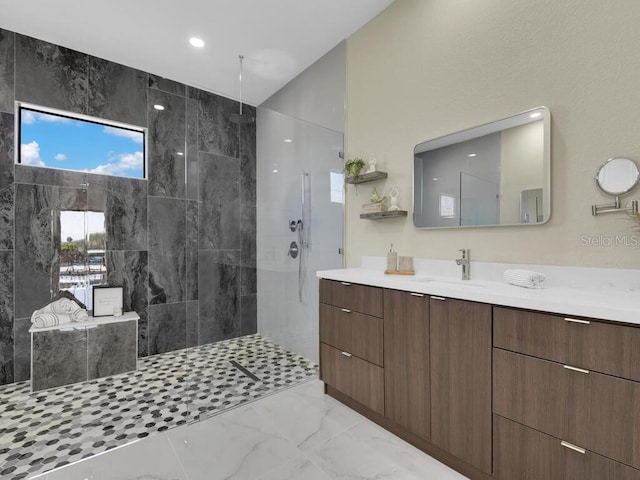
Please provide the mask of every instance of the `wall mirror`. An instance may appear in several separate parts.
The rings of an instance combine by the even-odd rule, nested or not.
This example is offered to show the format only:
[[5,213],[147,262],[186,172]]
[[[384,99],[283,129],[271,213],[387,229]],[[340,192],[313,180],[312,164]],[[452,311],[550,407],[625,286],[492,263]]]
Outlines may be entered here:
[[414,150],[414,225],[418,228],[444,228],[478,226],[537,225],[547,222],[550,215],[550,112],[546,107],[540,107],[500,120],[418,144]]
[[619,157],[615,157],[608,160],[600,167],[595,178],[597,185],[604,193],[615,196],[623,195],[630,192],[638,183],[640,179],[640,172],[636,163],[631,159]]

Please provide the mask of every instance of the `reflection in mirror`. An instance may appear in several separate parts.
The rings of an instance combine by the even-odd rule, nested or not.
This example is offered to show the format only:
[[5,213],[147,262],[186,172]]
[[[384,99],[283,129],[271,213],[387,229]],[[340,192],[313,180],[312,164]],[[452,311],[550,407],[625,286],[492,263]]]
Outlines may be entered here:
[[60,211],[60,256],[59,289],[68,291],[85,304],[88,310],[92,310],[92,286],[106,284],[107,274],[105,254],[105,219],[104,212],[80,211]]
[[638,183],[640,179],[640,172],[637,165],[632,159],[617,157],[610,159],[602,165],[598,171],[596,178],[596,183],[604,193],[615,196],[623,195],[631,191]]
[[414,225],[419,228],[504,225],[527,225],[545,223],[550,215],[550,115],[546,106],[535,109],[501,120],[418,144],[414,151]]

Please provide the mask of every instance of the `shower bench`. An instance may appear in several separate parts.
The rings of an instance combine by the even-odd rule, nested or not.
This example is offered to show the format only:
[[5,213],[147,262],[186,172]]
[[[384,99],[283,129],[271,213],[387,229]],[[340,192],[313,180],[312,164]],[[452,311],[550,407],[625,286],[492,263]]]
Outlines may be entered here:
[[126,312],[119,316],[91,317],[86,321],[42,328],[32,327],[29,331],[31,335],[31,386],[33,392],[136,370],[138,353],[138,325],[139,315],[134,312]]

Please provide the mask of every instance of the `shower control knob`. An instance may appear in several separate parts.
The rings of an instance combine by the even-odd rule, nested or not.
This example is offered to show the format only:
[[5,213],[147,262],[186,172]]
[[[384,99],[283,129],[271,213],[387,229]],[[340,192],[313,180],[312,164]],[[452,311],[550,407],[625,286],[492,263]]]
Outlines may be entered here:
[[288,254],[290,256],[294,259],[297,258],[299,251],[299,249],[297,243],[294,241],[292,241],[289,247]]

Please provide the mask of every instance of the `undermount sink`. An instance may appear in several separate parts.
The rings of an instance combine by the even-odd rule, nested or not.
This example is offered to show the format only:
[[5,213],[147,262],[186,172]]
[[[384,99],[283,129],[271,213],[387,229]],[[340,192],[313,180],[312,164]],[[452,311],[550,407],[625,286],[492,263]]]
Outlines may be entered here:
[[437,286],[449,287],[454,286],[473,287],[478,288],[484,288],[484,285],[469,280],[453,279],[430,278],[428,277],[417,277],[412,280],[414,281],[424,283],[429,283],[430,285]]

